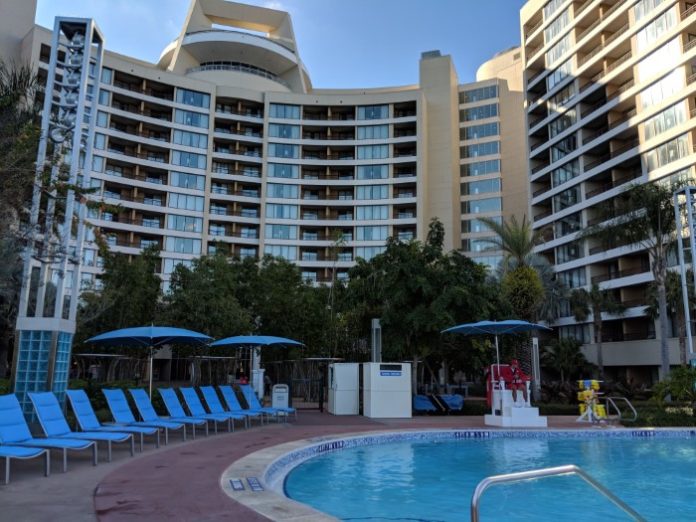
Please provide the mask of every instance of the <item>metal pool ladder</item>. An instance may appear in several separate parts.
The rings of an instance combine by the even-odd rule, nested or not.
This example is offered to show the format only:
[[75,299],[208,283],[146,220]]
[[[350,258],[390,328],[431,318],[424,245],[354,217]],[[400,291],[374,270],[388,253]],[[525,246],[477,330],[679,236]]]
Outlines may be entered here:
[[640,522],[647,522],[644,518],[600,483],[579,467],[571,464],[555,467],[491,476],[484,479],[478,484],[473,494],[471,501],[471,522],[480,522],[479,511],[479,507],[481,496],[489,487],[497,484],[515,482],[552,476],[571,474],[576,474],[633,519]]

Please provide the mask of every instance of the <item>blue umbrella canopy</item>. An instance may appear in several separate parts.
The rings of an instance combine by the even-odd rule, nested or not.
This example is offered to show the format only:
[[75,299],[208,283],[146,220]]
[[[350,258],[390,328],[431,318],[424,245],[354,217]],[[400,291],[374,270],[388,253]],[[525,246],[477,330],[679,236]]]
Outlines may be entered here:
[[494,334],[494,335],[526,332],[534,330],[545,330],[550,331],[551,329],[543,325],[519,320],[506,320],[504,321],[481,321],[474,323],[468,323],[455,326],[442,331],[442,333],[458,333],[466,335],[471,335]]
[[152,348],[170,344],[204,344],[210,341],[211,337],[201,333],[181,328],[156,326],[142,326],[115,330],[92,337],[84,342],[110,346],[132,346],[149,348],[149,394],[152,398],[152,380],[153,373],[152,364]]
[[175,343],[180,344],[204,344],[211,340],[212,338],[204,334],[190,330],[172,327],[152,326],[144,326],[115,330],[95,336],[85,341],[87,343],[92,343],[104,345],[123,346],[135,346],[152,347]]
[[301,346],[304,344],[303,343],[283,337],[256,335],[252,335],[250,336],[238,336],[230,337],[218,340],[210,344],[210,346],[262,346],[278,345]]

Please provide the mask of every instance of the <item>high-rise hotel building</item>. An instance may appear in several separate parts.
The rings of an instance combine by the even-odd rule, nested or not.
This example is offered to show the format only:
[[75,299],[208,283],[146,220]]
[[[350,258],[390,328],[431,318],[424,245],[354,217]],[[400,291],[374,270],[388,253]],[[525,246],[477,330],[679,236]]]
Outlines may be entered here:
[[[165,48],[156,64],[106,51],[100,81],[87,102],[97,111],[90,179],[98,199],[106,204],[90,212],[89,221],[103,235],[113,251],[133,256],[152,244],[160,248],[164,284],[177,264],[189,264],[200,255],[219,252],[242,258],[273,254],[297,263],[306,279],[321,283],[343,278],[358,257],[368,259],[383,250],[387,237],[424,239],[431,219],[438,217],[446,228],[446,249],[459,248],[493,265],[497,254],[479,240],[485,235],[476,215],[501,216],[508,210],[506,195],[513,194],[509,208],[518,213],[526,211],[526,189],[521,134],[523,125],[521,73],[511,74],[522,65],[519,49],[500,54],[482,68],[480,82],[460,86],[450,57],[436,51],[422,54],[419,85],[390,88],[331,90],[314,88],[298,51],[289,13],[219,0],[193,0],[181,34]],[[0,22],[2,54],[34,64],[41,79],[47,76],[52,32],[34,24],[35,2],[14,2]],[[99,261],[96,245],[88,242],[83,252],[82,281],[98,283]],[[502,122],[507,113],[516,124]]]
[[[655,378],[660,355],[655,322],[646,316],[647,290],[652,278],[648,253],[635,245],[607,247],[594,240],[580,238],[581,230],[599,223],[630,184],[693,175],[696,97],[696,8],[693,3],[673,0],[530,0],[521,11],[531,204],[531,214],[535,229],[547,229],[547,241],[536,249],[554,265],[560,277],[570,288],[585,287],[595,283],[611,292],[627,308],[622,315],[604,317],[604,364],[610,367],[628,367],[627,377]],[[568,309],[557,324],[560,335],[577,338],[586,343],[591,358],[596,357],[590,324],[576,322]],[[672,365],[679,362],[676,338],[670,340]]]

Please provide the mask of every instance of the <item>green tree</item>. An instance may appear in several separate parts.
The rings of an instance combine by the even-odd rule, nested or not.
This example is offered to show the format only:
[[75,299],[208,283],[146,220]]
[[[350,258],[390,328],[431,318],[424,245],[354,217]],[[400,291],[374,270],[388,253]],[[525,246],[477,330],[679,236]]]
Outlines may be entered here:
[[[669,271],[666,280],[665,285],[667,304],[667,310],[670,315],[676,322],[677,333],[679,342],[680,360],[682,366],[686,366],[688,362],[686,341],[687,337],[686,324],[681,277],[679,273],[675,272]],[[646,310],[649,317],[654,320],[659,319],[659,309],[658,292],[655,284],[651,284],[648,290],[647,295],[648,308]],[[693,285],[689,284],[688,287],[689,292],[688,301],[690,305],[690,311],[693,315],[695,302]],[[687,282],[693,281],[691,269],[687,274]]]
[[93,288],[85,290],[81,296],[81,303],[78,310],[77,331],[77,339],[83,340],[103,332],[115,329],[152,324],[157,319],[161,296],[161,281],[156,272],[160,263],[159,252],[154,246],[143,251],[140,255],[131,257],[124,255],[110,252],[104,248],[100,249],[104,262],[104,271],[101,277],[101,289]]
[[538,312],[544,297],[544,290],[541,279],[536,270],[529,266],[519,266],[504,274],[501,280],[501,289],[503,296],[511,306],[516,318],[532,322],[537,320]]
[[200,331],[216,338],[249,333],[252,329],[251,319],[248,312],[240,304],[236,297],[237,281],[235,272],[225,256],[220,255],[204,256],[194,261],[191,268],[178,264],[171,277],[169,294],[165,296],[163,318],[174,326]]
[[676,224],[672,196],[680,184],[646,183],[633,186],[625,192],[622,198],[616,198],[614,207],[608,206],[604,209],[606,221],[585,231],[584,236],[597,239],[606,247],[621,245],[638,245],[647,251],[657,295],[660,332],[661,380],[669,377],[668,322],[666,284],[668,269],[668,256],[674,247],[676,236]]
[[503,219],[502,224],[491,218],[484,217],[479,220],[494,232],[495,237],[488,240],[504,253],[502,266],[504,272],[521,266],[531,266],[538,262],[537,256],[533,253],[534,248],[541,240],[543,230],[533,230],[531,223],[524,216],[520,223],[514,215],[508,220]]
[[616,300],[611,292],[607,290],[599,288],[598,284],[592,284],[590,290],[581,289],[577,289],[572,292],[570,298],[571,308],[575,317],[579,321],[586,321],[591,314],[594,333],[594,338],[597,348],[597,362],[600,378],[604,377],[603,353],[602,344],[603,324],[602,313],[605,312],[611,314],[622,314],[625,308],[621,303]]
[[543,368],[550,370],[559,374],[562,383],[566,383],[575,376],[580,376],[591,367],[580,349],[581,345],[576,339],[568,338],[554,339],[549,345],[545,347],[541,355],[541,364]]
[[22,264],[21,255],[27,231],[25,225],[31,204],[32,184],[35,176],[35,162],[40,132],[38,113],[39,105],[35,103],[36,77],[30,67],[0,61],[0,378],[4,377],[8,367],[8,357],[13,344],[18,302],[22,279]]

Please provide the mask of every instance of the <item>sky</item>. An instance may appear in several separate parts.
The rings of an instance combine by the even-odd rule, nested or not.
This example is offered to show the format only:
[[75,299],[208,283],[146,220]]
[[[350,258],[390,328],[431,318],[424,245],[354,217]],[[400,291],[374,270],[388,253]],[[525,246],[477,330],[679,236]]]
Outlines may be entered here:
[[[526,0],[247,0],[246,3],[283,10],[291,14],[300,55],[308,71],[315,88],[364,88],[416,84],[418,80],[418,62],[422,51],[438,50],[452,56],[460,83],[475,81],[476,68],[498,52],[520,44],[519,11]],[[191,0],[38,0],[37,23],[52,28],[54,16],[93,17],[105,36],[106,49],[151,62],[157,62],[163,48],[179,34]]]

